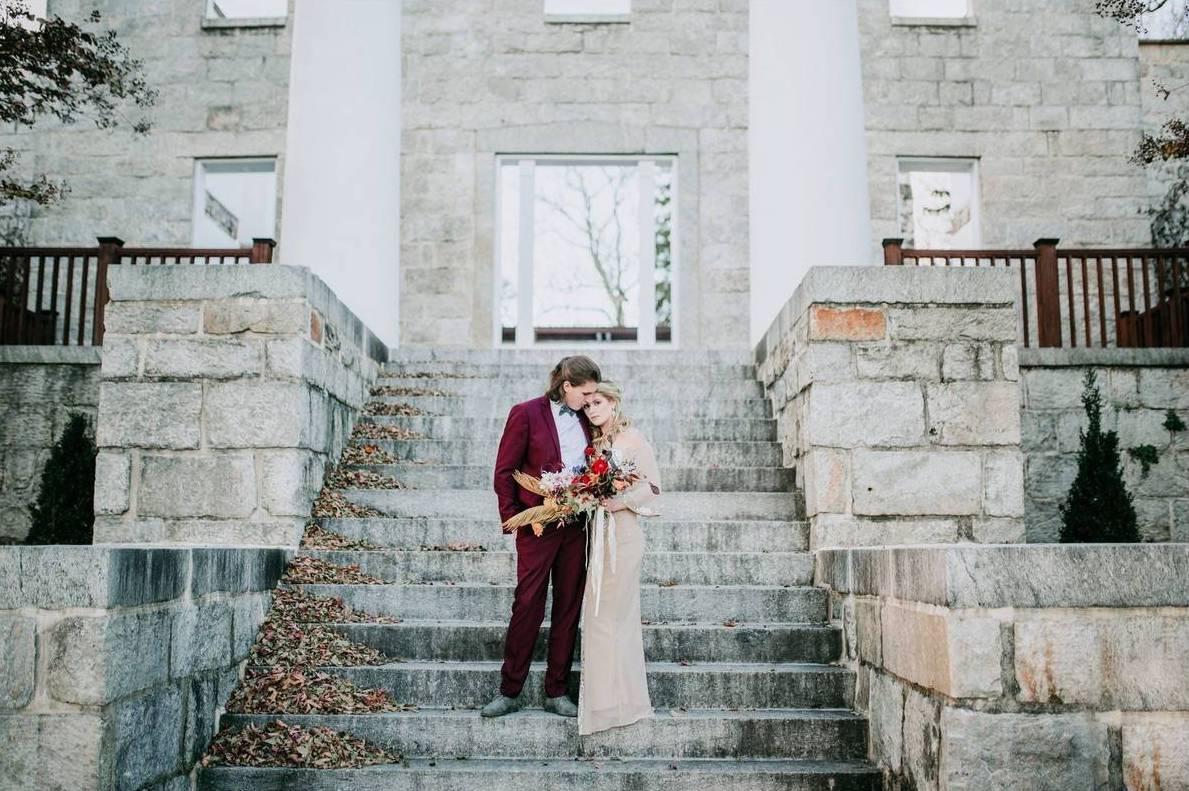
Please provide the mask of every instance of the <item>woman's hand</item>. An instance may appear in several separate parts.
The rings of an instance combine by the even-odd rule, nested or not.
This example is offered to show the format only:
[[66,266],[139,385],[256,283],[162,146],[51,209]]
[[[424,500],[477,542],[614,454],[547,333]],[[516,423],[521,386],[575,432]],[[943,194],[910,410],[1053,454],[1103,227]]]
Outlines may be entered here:
[[615,499],[609,499],[605,498],[600,501],[600,505],[605,509],[611,512],[624,510],[628,507],[622,501]]

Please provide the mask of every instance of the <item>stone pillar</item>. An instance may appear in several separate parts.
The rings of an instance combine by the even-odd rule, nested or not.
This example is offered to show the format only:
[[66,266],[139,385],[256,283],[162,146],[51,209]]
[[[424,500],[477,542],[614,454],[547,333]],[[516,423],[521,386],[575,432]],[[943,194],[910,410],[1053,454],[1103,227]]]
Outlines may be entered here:
[[799,488],[803,486],[812,547],[976,541],[994,543],[1023,541],[1023,488],[1015,308],[1012,275],[1007,270],[892,267],[861,269],[818,267],[811,269],[757,348],[757,364],[780,424],[786,464],[796,469]]
[[297,266],[118,266],[110,272],[96,438],[99,449],[95,485],[96,542],[155,542],[295,545],[322,482],[325,464],[337,458],[387,350],[317,277]]

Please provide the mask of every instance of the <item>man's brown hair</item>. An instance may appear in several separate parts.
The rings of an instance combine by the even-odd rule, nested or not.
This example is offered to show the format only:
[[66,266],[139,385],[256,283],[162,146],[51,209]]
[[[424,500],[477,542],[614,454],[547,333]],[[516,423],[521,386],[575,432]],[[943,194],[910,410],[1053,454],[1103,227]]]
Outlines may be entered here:
[[601,379],[601,371],[595,362],[585,355],[575,355],[562,358],[552,369],[546,395],[551,401],[560,402],[564,396],[563,385],[567,380],[572,386],[578,386],[591,382],[599,383]]

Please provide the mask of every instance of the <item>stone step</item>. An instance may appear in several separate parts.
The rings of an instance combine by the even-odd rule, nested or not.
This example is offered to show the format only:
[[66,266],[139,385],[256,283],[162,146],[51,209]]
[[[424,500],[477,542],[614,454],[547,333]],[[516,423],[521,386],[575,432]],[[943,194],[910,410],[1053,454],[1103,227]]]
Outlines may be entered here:
[[[678,586],[641,585],[641,617],[651,622],[723,622],[729,620],[746,623],[769,622],[805,623],[824,623],[826,614],[825,590],[808,587],[751,586]],[[355,609],[407,619],[429,620],[436,619],[483,621],[506,621],[511,611],[514,585],[424,583],[420,584],[350,585],[304,585],[300,587],[315,595],[340,597]]]
[[[776,467],[662,467],[660,471],[662,487],[668,492],[743,492],[747,496],[756,492],[793,492],[795,472],[792,468]],[[492,461],[485,464],[467,465],[445,465],[406,463],[391,465],[368,465],[364,467],[349,467],[346,469],[363,469],[392,476],[406,486],[416,489],[476,489],[491,484],[493,472]]]
[[[692,378],[656,378],[618,381],[624,392],[625,412],[632,414],[631,405],[647,401],[663,399],[683,402],[691,400],[714,399],[738,400],[763,398],[764,392],[762,384],[753,378],[732,377],[724,378],[715,376]],[[479,397],[488,398],[495,397],[516,403],[538,397],[545,392],[547,382],[545,376],[507,376],[476,378],[427,378],[386,375],[377,380],[376,385],[445,392],[453,396],[466,398]]]
[[[808,524],[800,521],[763,521],[721,520],[676,521],[660,517],[644,520],[647,552],[801,552],[808,549]],[[416,517],[392,518],[320,518],[316,520],[326,529],[382,547],[413,549],[423,546],[444,546],[452,542],[478,545],[488,550],[514,551],[516,538],[499,530],[498,520],[493,516],[488,519]]]
[[[527,379],[541,383],[542,391],[548,380],[551,364],[511,362],[502,364],[453,362],[424,363],[408,362],[390,362],[382,366],[380,376],[385,377],[429,378],[435,376],[453,381],[468,379]],[[652,364],[633,362],[601,365],[603,378],[627,385],[635,381],[726,379],[756,380],[755,365],[721,364],[698,364],[666,363]]]
[[[650,698],[656,708],[842,708],[852,700],[854,674],[848,669],[830,665],[806,663],[727,663],[683,664],[675,662],[647,662],[646,672]],[[362,688],[385,688],[397,702],[440,707],[481,708],[499,691],[501,661],[431,662],[408,662],[374,666],[323,668],[327,672],[346,678]],[[545,663],[533,663],[521,695],[529,701],[542,701]],[[569,681],[571,697],[578,697],[580,664],[575,662]]]
[[734,759],[675,761],[665,759],[589,761],[562,758],[551,762],[536,759],[410,760],[406,765],[347,770],[328,770],[218,767],[200,770],[198,791],[384,791],[406,788],[422,791],[537,791],[561,788],[589,791],[702,791],[728,788],[732,791],[877,791],[881,775],[866,762],[738,761]]
[[[740,418],[704,419],[678,419],[658,417],[650,420],[635,419],[635,424],[652,442],[712,440],[727,441],[773,441],[777,439],[777,425],[775,420]],[[506,415],[497,417],[475,418],[440,416],[435,417],[361,416],[359,422],[397,425],[432,439],[449,440],[485,438],[499,439],[506,421]]]
[[[635,398],[624,410],[632,419],[647,420],[659,418],[672,418],[676,411],[685,419],[719,419],[734,418],[765,419],[773,417],[769,400],[759,398],[731,399],[690,398],[684,399],[667,398],[643,400]],[[416,408],[430,416],[452,416],[458,418],[494,418],[505,419],[511,407],[523,399],[505,396],[497,391],[487,396],[478,395],[469,397],[447,396],[397,396],[368,398],[370,400],[405,404]]]
[[[499,531],[495,493],[491,491],[491,469],[481,485],[467,489],[422,487],[414,490],[353,489],[341,490],[348,500],[375,508],[392,517],[418,517],[491,519],[495,531]],[[666,491],[657,502],[664,519],[676,521],[733,520],[779,520],[792,521],[801,519],[804,511],[799,492],[757,492],[753,491],[701,492]],[[645,520],[645,530],[651,520]]]
[[[741,624],[729,627],[721,623],[707,624],[650,624],[642,626],[645,655],[649,661],[734,662],[834,662],[840,658],[842,633],[835,626],[819,624]],[[339,624],[334,627],[355,642],[371,646],[391,657],[416,660],[455,661],[481,660],[498,661],[502,659],[507,622],[435,621],[408,621],[395,624]],[[544,662],[549,628],[547,624],[541,629],[534,657]],[[580,645],[576,650],[576,658],[581,656]]]
[[[734,711],[720,709],[676,711],[659,708],[654,715],[631,726],[578,737],[575,721],[542,711],[535,701],[534,706],[500,718],[484,719],[474,710],[424,708],[414,711],[369,715],[285,715],[284,721],[291,725],[327,727],[353,735],[405,757],[479,758],[552,759],[605,758],[844,760],[861,759],[866,751],[866,722],[849,711],[832,709],[778,709]],[[224,726],[263,725],[276,717],[267,715],[223,715]]]
[[[781,467],[783,463],[783,452],[780,444],[773,441],[748,442],[728,441],[664,441],[653,444],[657,463],[662,467]],[[476,466],[493,464],[496,457],[499,434],[465,439],[384,440],[375,443],[401,459],[435,464]]]
[[548,372],[562,357],[577,354],[584,354],[591,357],[601,366],[647,366],[660,365],[694,367],[728,365],[754,365],[754,356],[750,349],[727,350],[681,349],[663,347],[648,349],[578,347],[559,344],[560,345],[528,349],[512,348],[461,349],[447,348],[393,348],[389,350],[388,366],[415,363],[439,363],[542,366]]
[[[711,553],[645,551],[640,576],[641,584],[654,584],[672,581],[692,585],[812,585],[814,570],[813,556],[803,552],[757,552]],[[356,563],[368,574],[392,583],[448,582],[486,583],[510,582],[516,579],[517,557],[513,551],[442,551],[420,550],[346,551],[325,551],[303,550],[303,554],[316,556],[338,565]]]

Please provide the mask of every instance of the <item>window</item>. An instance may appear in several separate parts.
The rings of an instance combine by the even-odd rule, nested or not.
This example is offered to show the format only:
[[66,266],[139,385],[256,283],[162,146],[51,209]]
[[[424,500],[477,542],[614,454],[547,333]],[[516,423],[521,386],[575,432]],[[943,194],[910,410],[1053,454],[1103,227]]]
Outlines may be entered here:
[[288,16],[288,0],[207,0],[207,18],[217,20],[233,20],[275,18],[283,18]]
[[194,247],[249,247],[254,236],[273,238],[275,233],[276,191],[275,159],[221,159],[196,161],[192,226],[192,238]]
[[898,209],[900,232],[907,246],[919,249],[971,249],[980,246],[977,167],[977,161],[966,159],[901,159],[899,163],[898,188]]
[[675,162],[672,158],[619,158],[615,157],[547,158],[503,157],[499,159],[497,271],[498,337],[521,346],[539,342],[610,341],[650,345],[673,340],[676,205]]
[[547,22],[626,22],[630,18],[631,0],[544,0],[544,14]]
[[890,0],[890,15],[894,17],[921,18],[963,18],[971,15],[970,0]]
[[[1169,0],[1155,10],[1141,15],[1139,19],[1139,37],[1141,41],[1175,41],[1189,39],[1189,0]],[[1152,2],[1149,7],[1157,4]]]

